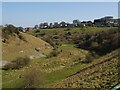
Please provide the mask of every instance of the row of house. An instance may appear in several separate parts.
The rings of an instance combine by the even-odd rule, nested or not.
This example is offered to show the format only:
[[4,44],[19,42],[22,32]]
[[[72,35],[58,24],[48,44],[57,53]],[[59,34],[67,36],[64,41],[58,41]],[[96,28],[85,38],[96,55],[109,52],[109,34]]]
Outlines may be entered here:
[[113,17],[111,16],[107,16],[99,19],[95,19],[92,23],[92,21],[82,21],[82,22],[77,19],[78,20],[73,20],[73,23],[67,23],[63,21],[59,23],[58,22],[54,22],[54,24],[52,23],[48,24],[47,22],[41,23],[39,25],[35,25],[34,29],[38,29],[43,28],[41,29],[52,28],[59,28],[72,27],[70,28],[75,27],[80,27],[91,26],[104,27],[102,26],[107,27],[118,27],[119,26],[118,21],[118,19],[113,19]]
[[47,22],[43,23],[38,24],[40,25],[35,25],[34,29],[38,29],[42,28],[40,29],[51,28],[59,28],[72,27],[70,28],[75,27],[79,27],[92,26],[92,21],[85,21],[81,22],[78,20],[73,20],[73,23],[67,23],[63,21],[59,23],[58,22],[54,22],[54,24],[52,23],[48,24]]
[[111,16],[107,16],[99,19],[95,19],[92,23],[92,21],[82,21],[82,22],[77,19],[72,21],[74,22],[70,23],[67,23],[63,21],[59,23],[57,22],[47,24],[49,23],[46,22],[38,24],[40,25],[35,25],[34,28],[28,27],[26,28],[18,27],[20,31],[27,32],[25,31],[29,31],[35,29],[39,29],[54,28],[67,28],[82,27],[90,26],[93,27],[118,27],[119,25],[120,19],[115,19]]

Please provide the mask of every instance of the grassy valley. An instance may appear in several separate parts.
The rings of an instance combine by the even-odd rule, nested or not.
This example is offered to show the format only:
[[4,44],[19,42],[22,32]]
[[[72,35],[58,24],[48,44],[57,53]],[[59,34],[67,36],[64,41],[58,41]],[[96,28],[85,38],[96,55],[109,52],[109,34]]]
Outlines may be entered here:
[[[13,69],[3,70],[3,88],[43,88],[41,87],[48,88],[105,88],[109,89],[118,83],[119,83],[118,74],[118,66],[119,68],[118,61],[118,56],[119,46],[116,45],[119,43],[114,41],[120,36],[117,36],[118,32],[117,28],[112,27],[87,27],[83,28],[65,28],[43,29],[39,29],[27,32],[27,33],[20,32],[20,36],[21,34],[23,36],[25,40],[22,40],[16,36],[18,35],[16,33],[14,36],[10,36],[6,41],[2,43],[3,45],[3,60],[11,61],[15,59],[16,57],[33,56],[37,56],[42,53],[42,54],[46,56],[47,57],[42,57],[34,58],[25,66],[18,69]],[[109,50],[105,49],[105,53],[101,54],[104,51],[99,51],[103,50],[107,47],[109,47]],[[109,46],[114,46],[114,48],[112,48]],[[100,50],[95,49],[97,48],[101,49]],[[101,40],[100,42],[98,41]]]

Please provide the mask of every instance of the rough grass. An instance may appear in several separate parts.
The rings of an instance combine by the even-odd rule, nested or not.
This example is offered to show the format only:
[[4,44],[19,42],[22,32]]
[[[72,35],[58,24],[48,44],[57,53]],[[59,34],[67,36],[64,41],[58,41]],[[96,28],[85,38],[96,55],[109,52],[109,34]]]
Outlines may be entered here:
[[[81,70],[90,66],[104,61],[108,58],[113,56],[117,54],[118,50],[113,51],[113,52],[106,55],[97,59],[94,59],[91,63],[87,63],[87,64],[79,62],[79,59],[77,58],[81,58],[81,59],[85,58],[87,54],[89,54],[91,53],[85,50],[76,48],[74,45],[66,44],[61,43],[63,44],[57,48],[59,49],[56,50],[60,51],[63,50],[56,57],[46,58],[35,59],[30,62],[29,65],[18,70],[13,70],[3,71],[3,88],[8,87],[8,88],[10,87],[14,88],[21,87],[23,83],[24,73],[25,75],[26,71],[33,67],[37,68],[37,69],[42,71],[44,73],[45,79],[44,78],[45,83],[45,87],[64,87],[65,84],[63,83],[64,79],[67,84],[66,78],[70,76]],[[102,80],[96,78],[96,77],[100,77],[102,72],[105,72],[105,70],[108,72],[116,72],[116,68],[112,69],[110,68],[116,66],[116,62],[115,59],[111,61],[113,62],[109,62],[105,64],[104,66],[104,64],[101,64],[100,67],[102,67],[102,65],[106,68],[100,69],[101,71],[97,73],[98,72],[94,73],[95,77],[93,76],[88,77],[88,78],[86,77],[85,81],[83,80],[84,86],[83,84],[84,89],[85,87],[89,87],[91,85],[91,87],[98,83],[98,84],[103,82],[101,81]],[[99,31],[111,29],[109,28],[100,28],[92,27],[90,28],[84,28],[82,31],[82,28],[78,28],[70,29],[70,31],[85,32],[91,32],[91,33]],[[63,30],[66,28],[62,28],[60,29],[49,29],[41,31],[48,33],[45,35],[49,35],[57,32],[57,33],[61,34],[67,32]],[[76,81],[76,79],[80,80],[80,78],[75,78],[75,81],[70,77],[70,79],[68,81],[73,84],[72,80],[77,84],[74,85],[70,87],[78,87],[81,86],[77,83],[75,82],[79,82],[80,81]],[[99,69],[97,69],[93,68],[92,72],[91,72],[91,68],[90,70],[88,69],[82,74],[81,75],[81,76],[88,75],[88,74],[94,72],[95,71]],[[113,79],[115,75],[112,76],[107,78],[108,79],[103,79],[107,77],[105,76],[102,78],[104,83],[104,80],[106,83],[109,82],[108,80],[109,79]],[[91,77],[97,79],[93,80],[92,84],[85,83],[87,82],[86,81],[91,80]],[[19,77],[18,79],[19,75],[23,76],[20,79]],[[28,33],[34,34],[34,32],[30,32]],[[38,44],[39,43],[34,41],[31,41]],[[43,52],[45,50],[44,48]],[[46,52],[48,52],[47,50]],[[115,82],[116,84],[116,81]]]
[[[51,53],[52,48],[49,44],[40,39],[30,35],[23,33],[21,33],[23,37],[24,37],[27,42],[20,40],[17,36],[13,36],[9,38],[8,43],[2,43],[2,53],[3,51],[2,55],[2,59],[5,60],[9,61],[13,60],[18,57],[22,57],[29,56],[27,57],[32,56],[39,56],[41,53],[47,55],[50,51]],[[38,54],[35,50],[35,48],[39,48],[40,50],[40,51]]]
[[[70,65],[74,65],[74,61],[73,57],[74,58],[79,55],[81,56],[79,57],[84,57],[84,53],[82,52],[81,54],[81,50],[80,50],[76,48],[72,45],[64,45],[62,46],[58,49],[63,49],[64,51],[65,52],[61,52],[57,57],[47,58],[43,58],[32,60],[29,64],[29,65],[18,70],[13,70],[3,71],[3,87],[18,87],[16,83],[14,83],[15,81],[20,83],[21,82],[22,84],[22,78],[18,78],[20,74],[23,78],[24,77],[24,73],[29,69],[33,67],[35,67],[39,69],[43,72],[44,72],[45,78],[46,78],[45,81],[46,85],[52,83],[52,82],[66,77],[66,76],[70,76],[69,75],[76,72],[80,67],[77,64],[76,68],[74,68],[70,70],[70,68],[69,69],[67,72],[67,68],[70,67],[72,66]],[[59,78],[60,72],[63,72],[64,75],[62,77],[60,76]],[[69,52],[72,52],[73,56],[72,54],[70,57]],[[83,51],[86,53],[87,53],[87,51]],[[69,55],[69,59],[68,57]]]
[[[70,30],[69,31],[73,32],[86,33],[93,33],[102,31],[106,31],[110,29],[116,29],[116,27],[87,27],[83,28],[70,28]],[[69,32],[68,31],[64,31],[68,28],[55,28],[51,29],[40,29],[40,32],[37,33],[44,32],[48,35],[55,34],[56,33],[61,34],[65,32]],[[31,31],[27,33],[34,35],[36,32],[34,31]]]
[[[74,75],[62,80],[57,82],[53,84],[53,87],[62,88],[108,88],[106,89],[110,88],[118,83],[118,68],[117,70],[118,66],[117,68],[118,62],[118,55],[116,50],[115,52],[113,52],[98,59],[99,60],[94,60],[94,62],[89,65],[87,65],[87,67],[85,65],[84,69],[85,67],[88,69],[86,69],[78,73],[77,73]],[[87,68],[88,67],[94,65],[95,65],[96,62],[96,64],[99,63],[101,64],[99,64],[90,68]],[[101,63],[99,62],[103,62],[105,63]],[[82,68],[80,69],[82,70]],[[109,61],[106,61],[107,60]]]
[[[85,51],[81,49],[80,50],[74,47],[74,45],[69,45],[65,44],[60,47],[57,49],[64,50],[64,52],[62,52],[56,57],[48,58],[44,58],[36,59],[30,62],[28,66],[25,67],[18,70],[15,70],[3,71],[3,87],[18,87],[22,86],[23,79],[24,75],[25,72],[26,74],[26,71],[33,67],[37,68],[37,69],[42,71],[43,73],[44,71],[45,80],[44,78],[45,83],[45,87],[51,87],[51,85],[54,85],[57,81],[57,84],[60,80],[64,79],[77,72],[80,70],[81,70],[95,64],[103,61],[107,58],[114,56],[117,52],[117,50],[109,54],[97,59],[93,60],[91,63],[87,64],[79,63],[80,62],[75,63],[75,56],[76,58],[79,54],[80,57],[84,57],[85,55],[86,54],[90,52],[86,51]],[[69,52],[72,52],[72,54],[70,57]],[[23,78],[18,78],[19,76],[20,74],[22,77]],[[56,87],[58,87],[57,85]],[[68,58],[69,57],[71,58]],[[110,71],[110,68],[109,69]]]

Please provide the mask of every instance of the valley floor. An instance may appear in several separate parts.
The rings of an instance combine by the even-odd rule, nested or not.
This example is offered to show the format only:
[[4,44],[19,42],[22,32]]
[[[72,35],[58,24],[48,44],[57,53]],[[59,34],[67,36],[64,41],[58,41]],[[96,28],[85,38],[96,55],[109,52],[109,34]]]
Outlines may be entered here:
[[[63,51],[56,57],[48,58],[43,58],[32,60],[29,65],[18,70],[13,70],[3,71],[3,88],[15,88],[19,87],[19,88],[23,86],[26,72],[32,68],[36,68],[38,71],[43,72],[42,75],[44,76],[43,81],[44,85],[37,86],[37,88],[44,87],[70,88],[74,88],[78,87],[83,88],[110,88],[118,83],[118,71],[117,67],[118,63],[118,50],[116,50],[106,55],[101,57],[94,60],[90,63],[86,64],[79,62],[78,58],[85,58],[85,54],[89,53],[89,52],[82,49],[78,49],[72,45],[65,44],[58,48]],[[41,76],[40,76],[37,78],[41,78]],[[39,84],[42,84],[39,82],[38,80]]]

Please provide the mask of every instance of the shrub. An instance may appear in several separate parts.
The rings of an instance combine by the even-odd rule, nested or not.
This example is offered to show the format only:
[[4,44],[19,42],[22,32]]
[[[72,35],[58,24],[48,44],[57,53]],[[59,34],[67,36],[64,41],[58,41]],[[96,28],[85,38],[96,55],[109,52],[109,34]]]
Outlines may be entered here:
[[43,73],[40,71],[41,70],[34,67],[32,67],[32,68],[26,71],[24,75],[23,89],[24,88],[43,88],[44,86],[44,78]]
[[27,57],[21,58],[23,57],[18,57],[18,58],[10,63],[6,64],[3,69],[7,70],[12,69],[18,69],[25,66],[29,63],[30,59]]
[[84,63],[90,63],[92,61],[93,57],[92,58],[91,54],[87,54],[85,58],[81,59],[81,62]]
[[16,64],[14,63],[8,63],[3,67],[3,71],[4,70],[14,69],[16,66]]
[[55,57],[60,53],[55,49],[47,56],[48,58],[53,57]]
[[38,35],[43,36],[45,35],[45,32],[39,32],[41,33]]
[[55,39],[59,39],[59,36],[58,35],[54,35],[53,38]]
[[8,39],[9,34],[10,35],[13,35],[15,32],[18,36],[19,32],[19,31],[15,26],[11,25],[8,25],[3,28],[2,29],[2,34],[3,38]]
[[24,37],[20,34],[18,36],[19,39],[24,41],[27,42]]
[[50,54],[55,57],[56,56],[60,53],[56,50],[53,50]]

